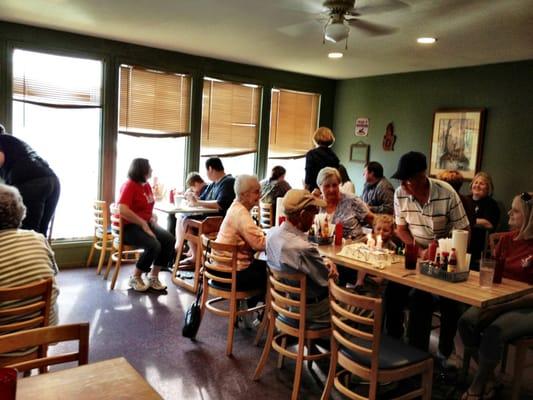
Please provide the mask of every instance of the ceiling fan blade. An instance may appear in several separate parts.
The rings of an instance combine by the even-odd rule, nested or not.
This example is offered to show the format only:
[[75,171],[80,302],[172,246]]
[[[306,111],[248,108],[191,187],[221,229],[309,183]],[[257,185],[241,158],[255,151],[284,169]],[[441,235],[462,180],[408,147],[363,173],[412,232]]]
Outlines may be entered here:
[[391,34],[397,31],[397,28],[391,27],[386,26],[373,23],[359,19],[351,19],[346,22],[351,26],[357,28],[369,35],[374,36],[386,35]]
[[394,11],[402,9],[406,9],[410,7],[409,4],[401,0],[386,0],[378,3],[374,2],[369,4],[363,4],[359,6],[360,1],[356,1],[355,7],[350,11],[346,14],[355,16],[359,15],[363,15],[376,14]]
[[288,36],[293,37],[300,37],[313,32],[321,30],[328,20],[327,17],[323,19],[315,19],[282,27],[277,28],[277,32],[278,31]]

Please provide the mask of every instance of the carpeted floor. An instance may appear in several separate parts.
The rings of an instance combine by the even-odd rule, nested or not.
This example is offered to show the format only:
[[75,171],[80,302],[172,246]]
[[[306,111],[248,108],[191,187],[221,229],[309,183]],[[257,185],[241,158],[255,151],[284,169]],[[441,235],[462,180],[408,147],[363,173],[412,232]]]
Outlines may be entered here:
[[[59,299],[60,323],[68,323],[86,321],[90,322],[90,362],[124,356],[164,399],[196,399],[200,400],[249,399],[290,399],[294,367],[290,359],[280,371],[275,367],[276,357],[273,351],[259,382],[253,382],[251,378],[263,348],[252,345],[256,332],[242,328],[235,331],[234,356],[229,358],[224,355],[226,342],[227,320],[207,313],[200,328],[197,343],[182,337],[181,332],[184,312],[193,300],[193,295],[173,285],[168,272],[161,272],[161,280],[169,286],[167,295],[153,293],[141,294],[127,289],[127,279],[132,267],[126,266],[122,269],[115,291],[108,290],[108,284],[95,274],[95,268],[62,270],[58,278],[61,291]],[[313,368],[313,375],[305,367],[300,394],[300,399],[320,399],[327,370],[327,362]],[[433,399],[457,399],[463,389],[452,374],[445,379],[436,374],[433,386]],[[57,346],[50,351],[58,352],[62,348]],[[532,399],[533,397],[524,395],[522,399]],[[501,398],[508,398],[504,392]],[[334,399],[341,398],[336,393]]]

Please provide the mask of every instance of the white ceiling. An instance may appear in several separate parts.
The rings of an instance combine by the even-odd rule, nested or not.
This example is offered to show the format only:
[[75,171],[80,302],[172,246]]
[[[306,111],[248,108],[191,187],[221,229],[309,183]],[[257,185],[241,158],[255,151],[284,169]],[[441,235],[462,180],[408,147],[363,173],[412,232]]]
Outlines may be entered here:
[[[484,64],[527,59],[533,59],[533,0],[357,0],[356,7],[403,5],[403,7],[380,7],[381,12],[363,14],[362,20],[398,29],[392,34],[381,36],[369,36],[352,27],[345,57],[339,60],[329,60],[325,55],[335,47],[343,49],[344,45],[322,44],[323,23],[317,21],[323,8],[321,0],[0,0],[0,19],[4,20],[84,34],[226,60],[337,79]],[[420,36],[436,36],[439,42],[432,46],[416,45],[416,38]]]

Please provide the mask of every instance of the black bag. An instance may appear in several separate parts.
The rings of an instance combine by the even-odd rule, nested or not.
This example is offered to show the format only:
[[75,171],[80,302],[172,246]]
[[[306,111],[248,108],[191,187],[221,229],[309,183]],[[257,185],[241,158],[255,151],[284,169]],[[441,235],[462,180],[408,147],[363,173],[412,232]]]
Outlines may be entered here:
[[188,309],[185,314],[184,323],[182,330],[182,335],[191,339],[195,338],[201,322],[201,300],[203,289],[201,281],[200,283],[197,296],[195,300]]
[[[197,295],[195,300],[188,309],[185,314],[184,323],[182,330],[182,335],[191,339],[194,340],[200,326],[201,320],[201,302],[203,291],[203,279],[200,279]],[[206,248],[205,255],[205,259],[207,259],[207,255],[209,251],[210,247],[210,241],[209,241]]]

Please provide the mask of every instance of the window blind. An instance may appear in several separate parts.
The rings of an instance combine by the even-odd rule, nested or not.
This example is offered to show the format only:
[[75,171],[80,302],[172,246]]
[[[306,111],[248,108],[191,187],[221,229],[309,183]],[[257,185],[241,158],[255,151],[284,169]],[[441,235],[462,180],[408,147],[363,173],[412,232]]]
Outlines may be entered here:
[[150,70],[132,66],[121,65],[120,71],[119,128],[119,132],[137,136],[154,136],[173,137],[186,136],[190,134],[191,77],[186,75]]
[[[77,58],[36,53],[17,49],[15,51],[17,64],[13,69],[13,100],[21,102],[45,106],[63,108],[98,108],[102,106],[101,97],[101,73],[89,75],[97,61],[77,59]],[[31,62],[31,57],[35,57],[39,55],[40,63]]]
[[298,92],[281,89],[274,89],[272,92],[272,101],[270,121],[269,152],[269,158],[295,158],[304,156],[308,150],[313,147],[312,137],[317,127],[320,95],[312,93]]
[[203,92],[201,146],[201,156],[227,156],[257,152],[259,111],[261,92],[262,88],[252,85],[207,79],[205,78]]

